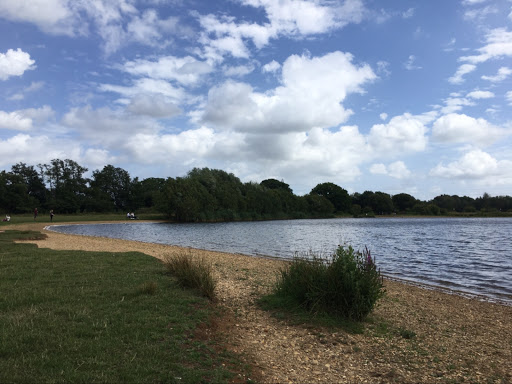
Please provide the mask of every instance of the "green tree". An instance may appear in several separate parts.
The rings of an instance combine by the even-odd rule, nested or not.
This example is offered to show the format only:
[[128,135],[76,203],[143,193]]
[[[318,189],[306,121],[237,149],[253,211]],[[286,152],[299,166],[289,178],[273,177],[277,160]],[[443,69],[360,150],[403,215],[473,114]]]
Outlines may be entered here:
[[401,194],[393,195],[392,198],[392,202],[394,206],[397,210],[401,212],[405,212],[412,209],[417,202],[417,199],[410,195],[405,193],[399,193]]
[[101,171],[97,170],[93,172],[90,185],[100,199],[109,201],[111,206],[111,210],[115,209],[115,211],[124,210],[131,208],[129,206],[132,184],[131,178],[128,172],[121,168],[110,165],[106,165]]
[[330,201],[336,211],[341,212],[350,212],[351,207],[352,203],[351,198],[346,190],[331,182],[318,184],[311,190],[310,195],[316,195],[325,197],[326,199]]
[[274,179],[265,179],[267,180],[263,180],[260,184],[266,188],[268,189],[275,190],[282,190],[291,194],[293,193],[292,189],[289,186],[289,184],[287,184],[283,181],[281,181]]
[[87,172],[87,168],[81,166],[74,161],[69,159],[64,160],[54,159],[48,164],[40,165],[46,181],[50,188],[50,197],[48,203],[49,208],[53,209],[57,212],[68,213],[73,213],[83,209],[85,206],[88,180],[83,177],[83,173]]

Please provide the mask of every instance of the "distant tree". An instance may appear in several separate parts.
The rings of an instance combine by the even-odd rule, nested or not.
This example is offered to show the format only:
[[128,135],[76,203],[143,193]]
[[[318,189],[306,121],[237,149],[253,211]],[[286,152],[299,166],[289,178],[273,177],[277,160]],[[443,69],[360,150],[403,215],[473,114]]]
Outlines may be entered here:
[[352,202],[350,196],[346,190],[331,182],[319,184],[312,189],[310,193],[312,195],[316,195],[325,197],[326,199],[330,201],[336,211],[341,212],[349,212],[351,208]]
[[50,186],[50,197],[47,205],[56,212],[73,213],[85,208],[86,196],[88,189],[87,185],[88,180],[82,176],[88,170],[74,161],[69,159],[64,160],[54,159],[49,164],[39,165],[44,174],[45,182]]
[[417,202],[417,199],[410,195],[405,193],[399,193],[401,194],[393,195],[392,198],[392,202],[394,206],[398,211],[403,212],[407,211],[412,209]]
[[282,190],[289,193],[293,193],[292,189],[289,186],[289,184],[287,184],[283,181],[281,181],[274,179],[265,179],[267,180],[263,180],[260,184],[266,188],[269,189],[278,190]]
[[103,200],[108,200],[111,205],[111,209],[116,211],[130,209],[129,205],[132,185],[129,173],[124,169],[110,165],[106,165],[101,171],[97,170],[93,172],[90,184],[91,188],[96,192],[97,196]]
[[11,167],[11,173],[20,177],[23,181],[27,188],[28,195],[36,199],[38,207],[44,205],[46,201],[46,188],[44,184],[44,180],[37,170],[33,166],[29,166],[22,162],[16,164]]

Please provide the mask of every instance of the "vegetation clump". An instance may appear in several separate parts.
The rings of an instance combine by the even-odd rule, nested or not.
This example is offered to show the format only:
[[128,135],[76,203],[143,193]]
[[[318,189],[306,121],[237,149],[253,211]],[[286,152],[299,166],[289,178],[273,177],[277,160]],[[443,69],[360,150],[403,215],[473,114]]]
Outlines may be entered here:
[[284,298],[291,302],[299,305],[312,313],[326,313],[335,317],[361,321],[373,310],[377,301],[384,295],[383,280],[373,258],[366,247],[362,252],[356,251],[351,247],[339,246],[334,254],[327,258],[315,256],[309,257],[296,257],[288,267],[282,270],[273,292],[274,296]]
[[167,256],[164,260],[165,265],[169,273],[175,276],[181,286],[197,290],[201,295],[213,301],[216,299],[215,291],[217,283],[213,275],[211,264],[207,263],[203,258],[197,258],[189,253],[179,253],[178,255],[172,256]]

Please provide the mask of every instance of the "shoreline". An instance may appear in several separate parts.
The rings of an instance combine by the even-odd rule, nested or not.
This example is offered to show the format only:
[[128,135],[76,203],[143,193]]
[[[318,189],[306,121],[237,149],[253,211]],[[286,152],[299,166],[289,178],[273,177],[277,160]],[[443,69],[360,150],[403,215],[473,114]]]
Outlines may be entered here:
[[44,223],[17,225],[10,228],[40,230],[48,235],[47,240],[33,241],[40,247],[65,250],[118,251],[139,251],[159,258],[182,252],[205,258],[212,263],[218,283],[219,305],[225,309],[226,317],[214,331],[221,335],[227,349],[242,356],[253,369],[257,382],[345,382],[422,383],[445,382],[484,382],[507,383],[512,382],[512,307],[461,296],[391,280],[385,279],[386,295],[379,303],[364,326],[364,334],[350,334],[340,329],[313,327],[307,324],[292,324],[284,318],[278,319],[259,307],[257,300],[271,289],[283,260],[278,260],[125,240],[64,234],[43,229]]
[[[403,284],[417,287],[428,290],[437,290],[444,293],[461,296],[462,297],[508,306],[512,306],[512,296],[507,297],[507,294],[502,294],[505,298],[494,297],[481,293],[477,293],[466,291],[461,289],[446,287],[441,285],[431,284],[413,279],[401,278],[386,274],[382,274],[383,278],[391,281],[395,281]],[[265,255],[257,255],[205,249],[178,245],[159,243],[146,242],[141,240],[128,240],[147,244],[166,245],[190,250],[210,252],[217,252],[272,260],[289,262],[293,258],[288,258]],[[98,222],[74,222],[59,224],[51,224],[44,226],[43,230],[66,235],[65,233],[50,229],[54,226],[79,225],[102,224],[123,224],[150,223],[158,223],[162,221],[146,220],[130,220],[125,222],[112,221]],[[125,239],[96,235],[66,234],[68,235],[123,240],[127,240]],[[385,219],[394,217],[381,217]]]

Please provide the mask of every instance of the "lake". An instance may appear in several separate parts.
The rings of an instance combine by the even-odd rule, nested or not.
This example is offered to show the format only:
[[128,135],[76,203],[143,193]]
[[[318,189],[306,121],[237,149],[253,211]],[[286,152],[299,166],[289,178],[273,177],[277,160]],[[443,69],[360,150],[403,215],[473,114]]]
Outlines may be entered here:
[[467,294],[483,296],[512,304],[512,218],[383,218],[379,219],[341,219],[295,220],[251,222],[178,224],[166,223],[136,223],[68,225],[52,226],[52,230],[64,233],[109,237],[251,255],[290,258],[297,254],[303,255],[311,251],[323,255],[333,252],[338,244],[350,244],[356,249],[368,247],[384,275],[423,284],[456,290]]

